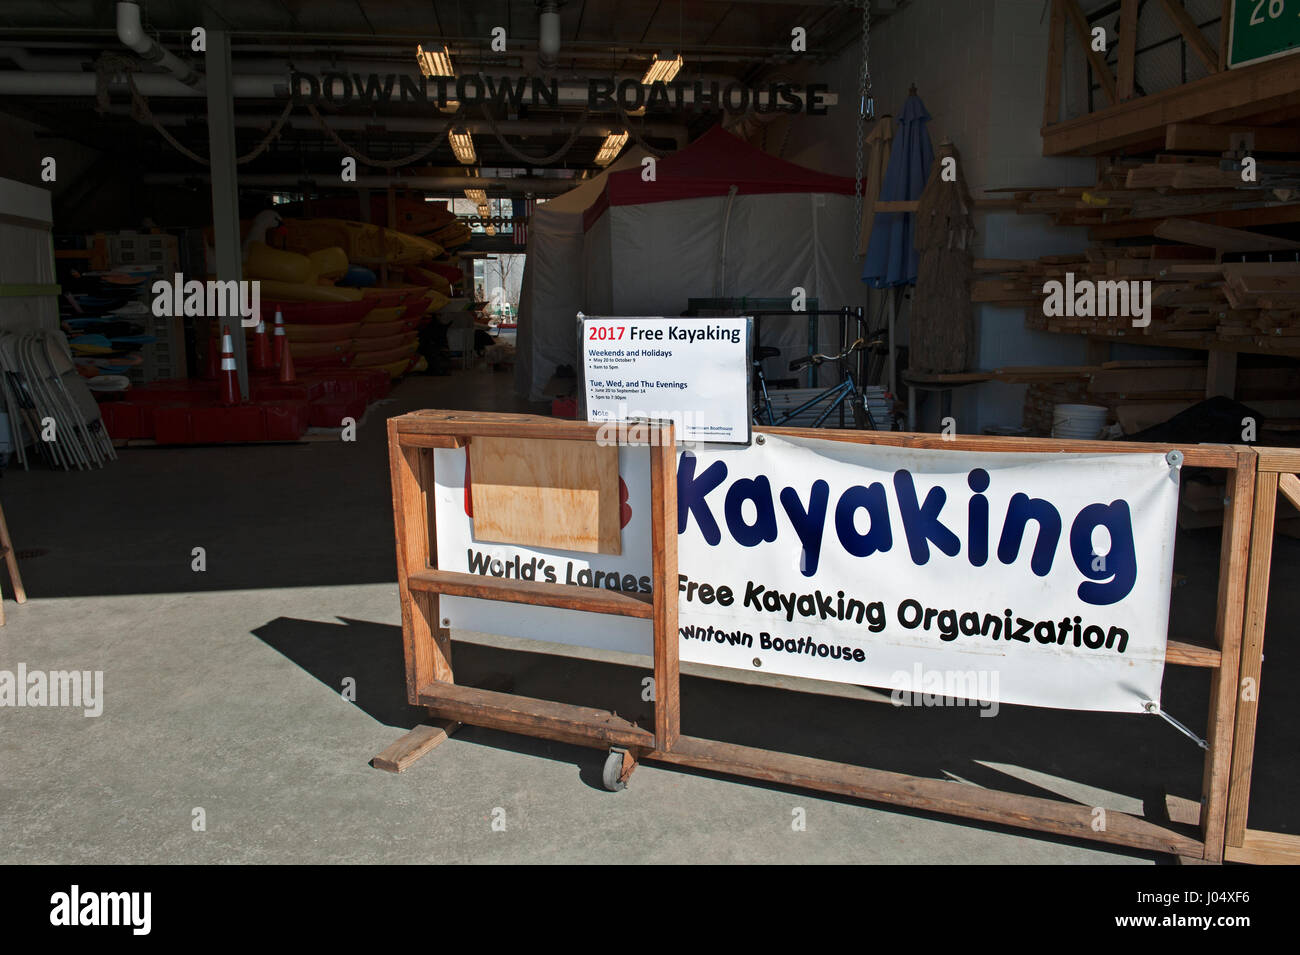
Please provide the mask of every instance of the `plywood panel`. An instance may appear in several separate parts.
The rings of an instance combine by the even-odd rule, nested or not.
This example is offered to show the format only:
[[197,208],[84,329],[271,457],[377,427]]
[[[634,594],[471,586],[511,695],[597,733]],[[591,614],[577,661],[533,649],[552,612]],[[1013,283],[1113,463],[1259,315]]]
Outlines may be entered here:
[[491,437],[475,437],[469,444],[471,491],[475,540],[594,553],[621,554],[620,509],[617,448],[588,441]]

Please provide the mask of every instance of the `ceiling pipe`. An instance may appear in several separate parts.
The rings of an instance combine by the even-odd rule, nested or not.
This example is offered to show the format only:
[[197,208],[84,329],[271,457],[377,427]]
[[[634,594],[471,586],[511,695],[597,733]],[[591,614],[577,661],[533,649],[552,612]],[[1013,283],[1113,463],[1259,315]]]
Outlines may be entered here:
[[171,53],[146,34],[142,25],[140,8],[136,0],[118,0],[116,7],[116,26],[119,39],[148,63],[166,69],[187,86],[199,91],[205,89],[205,76],[190,64]]
[[[28,72],[20,70],[0,71],[0,95],[51,96],[79,96],[92,97],[96,95],[96,74],[87,72]],[[206,96],[204,91],[186,85],[170,74],[156,73],[136,73],[133,77],[136,88],[147,96],[189,98]],[[237,98],[275,98],[287,95],[287,79],[280,79],[278,93],[272,80],[276,78],[253,75],[232,77],[232,93]],[[125,90],[126,84],[119,80],[110,80],[110,89]]]
[[[236,49],[267,48],[301,49],[310,42],[312,51],[334,43],[340,49],[348,49],[355,43],[370,45],[389,42],[385,50],[398,46],[405,46],[431,39],[427,33],[387,34],[363,33],[327,33],[260,29],[255,31],[232,31]],[[31,37],[25,43],[32,46],[57,44],[65,46],[84,45],[73,41],[49,41],[48,37],[58,35],[85,37],[114,35],[114,29],[90,28],[55,29],[46,27],[6,27],[6,36],[13,38]],[[704,57],[718,53],[742,55],[751,59],[788,54],[788,46],[729,44],[684,44],[673,46],[684,55],[695,54]],[[564,49],[634,55],[652,55],[663,50],[663,43],[570,39]],[[436,38],[448,46],[453,54],[475,54],[482,46],[482,37],[452,37],[445,34]],[[158,31],[160,35],[171,34],[183,39],[189,36],[188,30],[167,29]],[[790,6],[792,0],[773,0]]]
[[56,55],[34,55],[25,48],[13,46],[0,47],[0,59],[9,59],[21,69],[27,71],[60,71],[77,72],[93,62],[93,56]]
[[[560,179],[536,177],[492,178],[441,176],[411,176],[359,175],[354,185],[358,188],[385,189],[389,186],[458,195],[466,189],[476,188],[519,195],[552,196],[568,192],[583,180],[576,179]],[[322,172],[318,174],[241,174],[238,179],[240,187],[259,187],[291,189],[303,183],[320,184],[324,186],[339,186],[337,173]],[[151,185],[182,184],[207,177],[207,173],[162,173],[144,175],[144,182]]]
[[[391,117],[377,118],[358,116],[332,116],[327,120],[331,129],[351,131],[375,130],[391,133],[422,133],[439,131],[445,127],[447,120],[435,118]],[[498,126],[511,135],[533,135],[566,137],[572,134],[573,128],[546,121],[512,120]],[[685,126],[668,123],[649,123],[641,127],[643,135],[658,139],[672,139],[679,149],[686,144],[688,132]],[[235,115],[235,125],[242,128],[269,129],[279,120],[279,116],[271,114]],[[190,123],[206,123],[205,117],[200,114],[170,113],[155,113],[155,118],[165,125],[174,126]],[[580,136],[602,138],[621,131],[622,127],[598,124],[584,124]],[[310,117],[292,116],[285,122],[289,127],[308,131],[319,130],[319,125]],[[491,124],[484,120],[469,120],[458,124],[476,134],[491,132]],[[129,111],[124,107],[114,111],[129,116]]]
[[[287,84],[291,69],[290,59],[294,70],[312,74],[341,73],[350,77],[354,74],[403,75],[419,77],[419,69],[404,60],[385,61],[372,59],[335,61],[320,57],[318,52],[309,58],[242,57],[233,60],[233,69],[239,75],[264,75],[281,77]],[[579,84],[584,90],[587,79],[641,80],[645,70],[612,72],[594,69],[574,69],[555,77],[562,89],[567,85]],[[536,77],[538,72],[520,68],[488,64],[481,69],[460,71],[461,76],[482,75],[515,79]],[[683,77],[682,82],[689,84],[698,81],[705,83],[716,82],[723,84],[742,81],[738,76],[721,73],[692,73],[689,78]],[[455,84],[453,77],[449,82],[449,88]],[[753,64],[752,58],[745,61]]]
[[[247,42],[232,45],[232,54],[252,56],[282,51],[292,55],[316,57],[331,53],[341,60],[352,56],[389,57],[393,64],[406,68],[409,64],[410,56],[403,48],[393,45],[340,45],[331,49],[320,44]],[[651,57],[663,49],[663,44],[647,44],[635,47],[588,44],[584,47],[571,40],[564,47],[563,60],[613,60],[631,57]],[[792,61],[801,56],[786,49],[752,48],[750,52],[729,52],[719,46],[704,53],[696,50],[691,62],[736,61],[753,65],[755,61],[767,58]],[[458,64],[479,62],[498,64],[501,54],[484,54],[482,44],[460,47],[448,43],[450,53]]]
[[561,20],[559,10],[562,4],[557,0],[537,0],[539,15],[538,64],[542,70],[553,70],[557,66],[559,53],[561,48]]

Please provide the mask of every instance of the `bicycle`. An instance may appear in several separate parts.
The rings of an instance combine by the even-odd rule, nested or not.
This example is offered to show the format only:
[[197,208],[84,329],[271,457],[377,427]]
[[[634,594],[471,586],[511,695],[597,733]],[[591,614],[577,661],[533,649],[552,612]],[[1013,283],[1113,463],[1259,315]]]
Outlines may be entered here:
[[[864,394],[855,377],[850,362],[846,365],[845,360],[861,351],[876,351],[885,346],[884,337],[872,337],[868,330],[866,338],[861,335],[837,354],[829,355],[820,353],[800,356],[789,362],[789,370],[796,371],[809,365],[819,366],[826,361],[835,361],[841,369],[842,381],[816,394],[800,405],[778,416],[774,410],[762,366],[762,360],[780,355],[780,350],[771,346],[756,346],[753,353],[756,399],[752,412],[753,424],[776,426],[783,425],[824,402],[826,405],[810,427],[821,428],[829,416],[846,403],[853,413],[854,427],[860,430],[880,430],[871,413]],[[865,321],[859,313],[856,317],[861,330],[867,330]]]

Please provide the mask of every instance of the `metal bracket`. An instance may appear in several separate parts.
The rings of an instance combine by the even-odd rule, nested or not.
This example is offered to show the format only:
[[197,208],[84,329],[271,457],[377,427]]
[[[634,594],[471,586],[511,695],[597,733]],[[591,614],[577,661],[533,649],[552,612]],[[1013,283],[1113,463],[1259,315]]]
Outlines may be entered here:
[[1166,452],[1165,459],[1170,468],[1170,478],[1176,486],[1179,484],[1181,468],[1184,460],[1184,456],[1182,452],[1176,449]]

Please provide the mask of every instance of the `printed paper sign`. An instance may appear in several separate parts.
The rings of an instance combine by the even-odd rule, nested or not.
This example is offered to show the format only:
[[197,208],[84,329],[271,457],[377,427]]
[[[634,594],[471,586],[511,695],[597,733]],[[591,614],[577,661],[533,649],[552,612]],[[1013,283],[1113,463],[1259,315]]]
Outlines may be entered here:
[[[681,660],[907,691],[1067,709],[1138,712],[1161,698],[1179,474],[1158,454],[1021,454],[909,449],[767,435],[762,446],[684,450],[678,464],[679,626]],[[464,508],[464,451],[435,451],[437,551],[443,569],[575,585],[647,592],[651,589],[647,448],[620,448],[620,473],[627,490],[621,558],[477,543]],[[650,653],[649,622],[445,596],[439,608],[453,627],[587,646]]]
[[748,443],[751,421],[749,382],[749,318],[585,318],[581,319],[587,416],[591,422],[616,422],[644,418],[673,421],[680,441],[693,442]]

